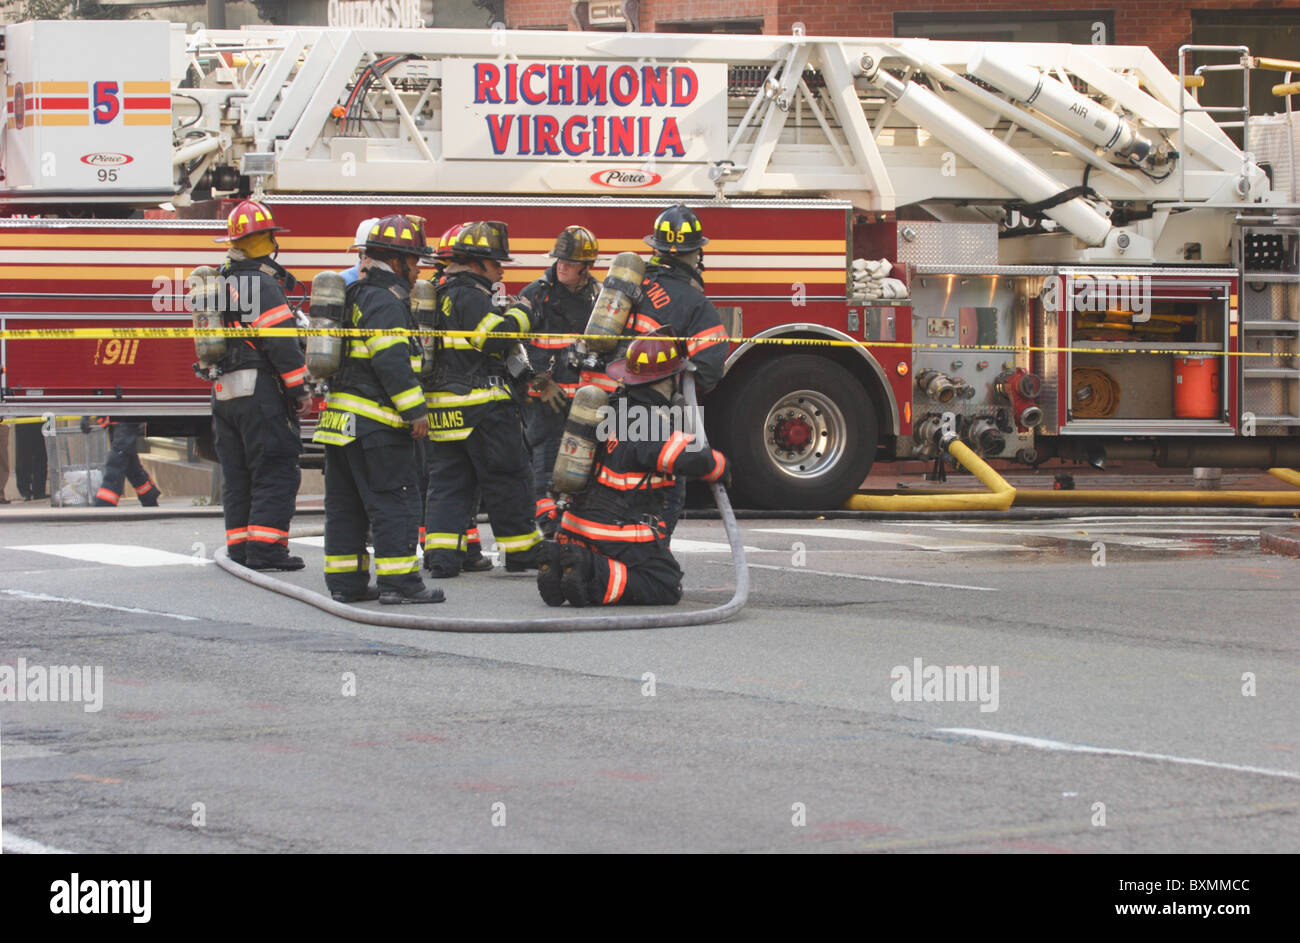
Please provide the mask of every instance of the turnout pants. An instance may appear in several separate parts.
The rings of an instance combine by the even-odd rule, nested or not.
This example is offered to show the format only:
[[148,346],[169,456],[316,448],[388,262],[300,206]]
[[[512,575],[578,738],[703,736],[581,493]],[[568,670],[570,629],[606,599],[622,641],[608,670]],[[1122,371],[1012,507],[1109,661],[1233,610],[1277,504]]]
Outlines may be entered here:
[[474,509],[472,503],[476,488],[481,491],[497,545],[509,557],[514,554],[530,554],[543,540],[533,521],[534,506],[528,460],[517,411],[512,405],[485,410],[470,436],[460,441],[430,441],[430,469],[425,548],[433,567],[459,568],[466,554],[465,527]]
[[528,403],[528,420],[527,429],[528,441],[532,448],[532,468],[535,493],[540,498],[546,494],[553,471],[566,420],[566,412],[556,412],[540,401]]
[[367,531],[373,534],[375,565],[379,590],[411,595],[425,588],[419,573],[418,539],[420,507],[416,443],[401,433],[378,433],[344,446],[326,446],[325,547],[325,582],[331,593],[361,594],[369,582],[370,562],[366,547]]
[[576,537],[561,528],[556,541],[581,543],[594,553],[594,575],[587,585],[587,597],[594,603],[640,605],[676,605],[682,597],[682,571],[667,546],[666,541],[645,542],[595,541]]
[[95,498],[117,506],[123,491],[125,479],[130,481],[141,504],[147,506],[158,506],[158,491],[139,459],[136,442],[143,430],[143,424],[131,422],[117,422],[113,428],[110,453],[105,465],[101,486]]
[[[42,423],[38,422],[19,423],[15,428],[15,460],[14,469],[17,489],[22,497],[35,499],[46,497],[47,493],[46,487],[48,476],[47,454],[45,440],[42,434]],[[60,483],[55,483],[56,490]]]
[[535,515],[538,525],[548,533],[553,532],[556,520],[555,501],[548,496],[548,489],[552,476],[568,412],[556,412],[540,401],[528,403],[527,439],[532,451],[531,459],[535,498]]
[[[419,492],[421,499],[419,534],[419,549],[423,553],[426,543],[426,524],[428,513],[428,497],[430,493],[430,454],[432,443],[425,439],[416,443],[417,466],[419,470]],[[471,502],[471,509],[465,528],[467,547],[467,556],[471,559],[481,556],[481,545],[477,528],[477,516],[481,503],[481,496],[476,490]]]
[[298,423],[288,409],[271,375],[259,371],[253,396],[213,403],[214,442],[222,467],[223,506],[228,554],[237,563],[269,563],[287,556],[288,531],[300,482],[298,458],[301,447]]

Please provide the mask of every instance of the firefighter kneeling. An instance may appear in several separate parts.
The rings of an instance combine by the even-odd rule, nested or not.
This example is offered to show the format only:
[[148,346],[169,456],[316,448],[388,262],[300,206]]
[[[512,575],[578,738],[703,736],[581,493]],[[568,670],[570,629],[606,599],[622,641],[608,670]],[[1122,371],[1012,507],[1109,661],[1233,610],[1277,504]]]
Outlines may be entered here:
[[[720,452],[696,447],[694,436],[674,428],[669,405],[686,363],[676,341],[653,335],[635,339],[628,347],[625,360],[612,363],[607,369],[609,376],[626,385],[625,405],[613,399],[601,425],[606,428],[613,417],[628,428],[600,434],[589,483],[562,517],[556,540],[546,542],[538,579],[539,594],[548,605],[558,606],[567,601],[575,606],[623,604],[670,605],[680,601],[682,571],[669,550],[663,513],[665,497],[680,475],[729,483],[728,463]],[[560,462],[566,457],[562,446]]]
[[[428,435],[428,410],[413,367],[409,338],[397,333],[366,335],[350,339],[340,368],[330,381],[330,392],[313,441],[326,445],[326,486],[325,581],[335,600],[348,603],[378,598],[384,604],[443,602],[443,592],[423,586],[417,549],[420,510],[415,443]],[[366,241],[367,265],[363,277],[348,290],[345,303],[346,327],[366,331],[410,330],[414,327],[408,295],[418,276],[419,261],[430,254],[418,223],[395,214],[375,222]],[[368,587],[369,560],[365,545],[368,527],[372,531],[378,587]]]

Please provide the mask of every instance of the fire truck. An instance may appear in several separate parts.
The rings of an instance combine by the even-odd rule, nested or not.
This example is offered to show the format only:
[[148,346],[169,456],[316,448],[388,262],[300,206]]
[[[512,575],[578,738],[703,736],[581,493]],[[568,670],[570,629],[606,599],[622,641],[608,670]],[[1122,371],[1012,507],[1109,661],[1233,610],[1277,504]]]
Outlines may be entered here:
[[1198,85],[1231,82],[1249,103],[1249,82],[1296,64],[1253,58],[1245,47],[1184,47],[1176,75],[1145,48],[871,38],[267,27],[193,32],[162,22],[30,22],[3,28],[7,106],[0,187],[0,415],[91,412],[148,417],[154,434],[207,435],[209,389],[194,377],[192,342],[175,336],[84,337],[86,329],[186,327],[185,273],[220,257],[213,240],[233,199],[260,193],[285,227],[279,260],[305,284],[319,271],[348,267],[351,236],[361,219],[399,211],[423,216],[432,234],[471,218],[506,221],[517,264],[506,272],[512,292],[543,273],[555,234],[576,223],[597,233],[603,257],[637,250],[661,208],[681,201],[697,210],[709,238],[703,278],[731,339],[726,376],[705,404],[711,438],[734,458],[740,498],[761,507],[832,508],[858,488],[874,462],[934,456],[939,432],[954,431],[982,456],[1024,463],[1143,456],[1169,466],[1272,466],[1300,461],[1300,235],[1291,116],[1253,117],[1248,108],[1201,105]]

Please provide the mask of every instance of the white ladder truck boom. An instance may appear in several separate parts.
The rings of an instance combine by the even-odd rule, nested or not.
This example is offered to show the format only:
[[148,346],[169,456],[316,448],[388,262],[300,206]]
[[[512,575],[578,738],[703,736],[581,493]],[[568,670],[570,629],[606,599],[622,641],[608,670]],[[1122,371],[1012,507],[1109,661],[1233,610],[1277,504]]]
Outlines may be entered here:
[[[1179,149],[1180,106],[1189,96],[1148,48],[880,39],[432,30],[253,29],[197,32],[187,42],[188,69],[177,114],[203,103],[177,152],[178,166],[204,153],[217,165],[250,167],[270,192],[599,194],[610,191],[589,177],[592,162],[651,168],[662,177],[652,192],[682,197],[832,195],[866,211],[892,211],[901,206],[952,207],[941,215],[996,219],[1007,202],[1038,204],[1085,185],[1089,192],[1041,211],[1090,248],[1074,260],[1181,261],[1175,247],[1160,245],[1169,217],[1204,207],[1258,203],[1268,196],[1268,178],[1206,113],[1187,113]],[[1116,226],[1109,219],[1118,209],[1149,218]]]
[[[707,406],[717,441],[736,455],[742,497],[777,507],[832,507],[858,486],[875,459],[934,458],[937,432],[953,430],[984,457],[1019,461],[1133,455],[1172,465],[1286,464],[1300,459],[1300,313],[1300,214],[1251,151],[1278,150],[1263,135],[1292,132],[1241,119],[1244,150],[1148,48],[836,37],[256,27],[237,30],[157,31],[133,49],[171,87],[171,180],[133,181],[133,189],[79,183],[92,126],[65,145],[73,155],[53,178],[19,166],[0,186],[0,200],[12,209],[106,215],[108,206],[156,207],[161,189],[178,217],[211,228],[230,198],[261,192],[291,225],[280,259],[305,282],[322,269],[346,266],[345,243],[360,218],[401,210],[429,217],[431,231],[484,215],[507,221],[521,266],[508,276],[525,282],[541,272],[553,234],[570,223],[590,226],[606,253],[644,249],[639,237],[666,202],[696,206],[711,237],[705,281],[734,342],[725,379]],[[1197,49],[1249,74],[1266,63],[1241,50]],[[63,44],[104,24],[35,24]],[[17,35],[7,27],[11,101]],[[114,223],[145,238],[147,220]]]

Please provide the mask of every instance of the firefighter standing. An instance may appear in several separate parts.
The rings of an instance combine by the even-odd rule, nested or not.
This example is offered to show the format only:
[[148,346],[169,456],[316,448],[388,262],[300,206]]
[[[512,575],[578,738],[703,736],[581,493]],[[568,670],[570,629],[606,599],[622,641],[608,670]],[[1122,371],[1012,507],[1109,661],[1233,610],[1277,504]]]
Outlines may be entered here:
[[528,458],[518,408],[512,396],[507,359],[519,342],[501,334],[529,332],[531,324],[526,301],[499,306],[494,302],[493,289],[502,279],[505,262],[510,262],[506,224],[485,221],[468,224],[453,236],[449,249],[450,259],[438,297],[438,323],[441,330],[473,332],[467,337],[445,337],[428,395],[430,406],[430,485],[427,503],[425,565],[436,579],[460,574],[465,554],[464,528],[476,487],[481,489],[497,545],[504,551],[507,571],[520,571],[537,567],[542,537],[533,522],[534,509]]
[[[555,525],[555,502],[547,493],[570,401],[580,385],[580,373],[571,338],[540,336],[529,340],[529,355],[537,374],[531,386],[526,414],[526,432],[531,446],[537,520],[543,531],[553,530]],[[523,289],[520,296],[529,300],[534,331],[544,335],[583,334],[601,285],[591,276],[590,270],[598,255],[598,243],[591,231],[581,226],[569,226],[560,233],[549,256],[556,260],[543,276]]]
[[[335,600],[346,603],[378,598],[382,604],[437,603],[444,599],[442,591],[426,587],[419,574],[418,537],[420,506],[416,444],[428,435],[428,412],[417,376],[419,358],[407,336],[379,334],[351,338],[339,370],[330,381],[330,392],[313,441],[326,446],[326,488],[325,581]],[[409,291],[417,280],[420,260],[430,255],[420,225],[403,215],[385,216],[373,226],[365,242],[367,262],[363,277],[347,292],[347,327],[366,331],[414,330]],[[373,535],[377,587],[369,587],[368,529]]]
[[[160,493],[139,460],[136,441],[144,434],[144,423],[115,421],[107,417],[97,417],[93,420],[99,427],[108,430],[111,436],[110,454],[103,470],[101,485],[92,503],[95,506],[117,506],[123,492],[125,480],[130,481],[141,505],[147,507],[158,507]],[[88,430],[89,422],[83,419],[83,429]]]
[[360,278],[365,259],[365,243],[373,226],[378,222],[378,217],[363,220],[359,225],[349,250],[357,252],[358,258],[355,264],[341,272],[345,285],[350,286]]
[[[306,414],[311,402],[304,387],[306,372],[304,355],[296,337],[231,338],[227,352],[218,365],[221,375],[214,385],[213,419],[215,442],[223,473],[223,501],[228,553],[232,560],[254,569],[294,570],[303,568],[303,559],[287,554],[288,530],[300,481],[298,417]],[[284,328],[296,325],[281,284],[291,290],[297,282],[272,258],[278,247],[273,233],[281,230],[264,204],[244,200],[228,217],[228,235],[214,240],[232,244],[220,272],[224,294],[222,321],[228,327]]]
[[[477,515],[481,502],[481,495],[476,491],[471,501],[471,508],[465,530],[466,554],[461,567],[463,572],[484,572],[494,568],[492,561],[483,555],[477,524]],[[445,266],[451,261],[451,247],[458,232],[472,223],[464,222],[452,226],[442,234],[433,253],[435,272],[431,279],[436,289],[443,284]],[[428,467],[430,442],[420,442],[420,486],[423,499],[420,530],[420,546],[423,553],[425,544],[427,509],[430,476]],[[432,385],[434,376],[431,371],[420,376],[422,384],[426,389],[426,402],[432,409],[433,401]]]
[[681,599],[681,570],[667,546],[667,526],[663,517],[665,499],[682,475],[696,476],[710,482],[729,477],[727,462],[720,452],[694,447],[695,437],[672,427],[669,404],[677,390],[677,378],[686,365],[678,342],[666,337],[637,337],[628,347],[625,359],[609,364],[607,374],[626,385],[626,406],[613,401],[614,413],[629,417],[622,437],[607,435],[598,447],[589,485],[562,518],[556,541],[547,541],[538,576],[539,593],[548,605],[558,606],[566,601],[575,606],[623,604],[675,604]]
[[[716,309],[704,294],[703,273],[703,246],[709,242],[697,214],[682,203],[664,209],[655,220],[653,231],[643,239],[655,251],[646,270],[641,297],[633,309],[632,330],[638,334],[647,334],[667,326],[674,337],[686,338],[686,355],[696,367],[696,383],[701,396],[710,391],[721,379],[727,351],[725,328]],[[665,500],[665,517],[671,537],[684,502],[685,482],[680,479]]]
[[45,439],[42,434],[42,421],[19,421],[14,430],[15,450],[14,472],[17,490],[24,500],[40,500],[47,497],[48,461]]

